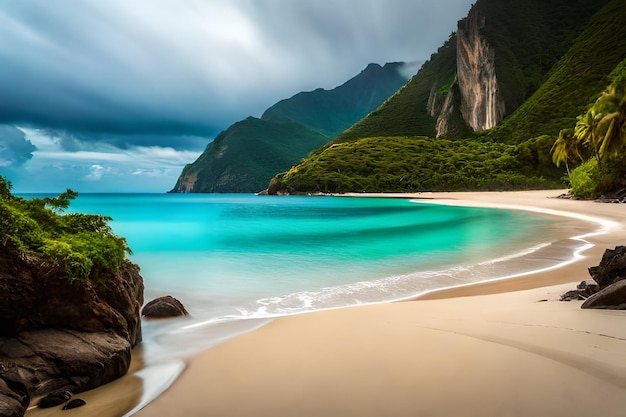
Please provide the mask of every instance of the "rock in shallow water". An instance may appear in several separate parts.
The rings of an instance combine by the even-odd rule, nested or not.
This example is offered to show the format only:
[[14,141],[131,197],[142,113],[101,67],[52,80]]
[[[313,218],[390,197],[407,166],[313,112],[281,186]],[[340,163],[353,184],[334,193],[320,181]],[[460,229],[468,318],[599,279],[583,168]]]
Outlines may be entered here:
[[141,312],[142,316],[149,318],[166,318],[184,316],[189,315],[189,314],[181,302],[177,299],[169,295],[167,296],[159,297],[147,303],[143,308]]

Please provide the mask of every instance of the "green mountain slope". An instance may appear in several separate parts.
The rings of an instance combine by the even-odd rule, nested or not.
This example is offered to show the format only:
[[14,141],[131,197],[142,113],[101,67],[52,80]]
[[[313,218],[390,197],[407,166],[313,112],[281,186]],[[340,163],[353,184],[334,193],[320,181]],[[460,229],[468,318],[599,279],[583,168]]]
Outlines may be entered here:
[[265,111],[261,119],[251,117],[236,123],[216,137],[195,162],[186,166],[180,176],[172,192],[197,192],[220,193],[257,192],[265,188],[272,176],[298,162],[310,152],[326,143],[334,136],[360,119],[391,95],[407,81],[400,70],[403,63],[390,63],[383,66],[371,63],[361,73],[337,88],[330,90],[319,89],[309,92],[303,92],[276,104]]
[[[608,75],[626,55],[626,10],[622,0],[602,1],[575,1],[555,0],[544,6],[535,1],[515,0],[478,0],[470,13],[479,24],[480,38],[475,49],[485,48],[485,40],[495,51],[495,70],[498,81],[498,98],[510,114],[490,131],[471,132],[458,106],[465,98],[454,71],[460,79],[459,54],[461,42],[453,43],[462,35],[452,36],[406,85],[376,110],[347,130],[285,174],[278,175],[270,185],[274,191],[305,192],[322,191],[332,176],[335,191],[362,191],[358,182],[352,190],[345,169],[341,170],[342,183],[333,164],[321,164],[319,159],[334,160],[333,152],[360,154],[362,160],[369,160],[369,152],[376,152],[385,163],[376,163],[367,174],[367,191],[422,191],[434,189],[493,189],[497,183],[500,189],[549,187],[558,186],[563,170],[556,169],[550,160],[550,149],[560,129],[573,127],[576,118],[600,93],[609,82]],[[430,181],[431,173],[424,169],[407,169],[402,184],[388,181],[403,161],[393,159],[393,154],[383,156],[385,148],[373,147],[369,138],[396,137],[393,142],[414,141],[416,136],[435,136],[442,121],[451,127],[445,137],[465,139],[448,141],[446,147],[447,159],[464,162],[437,165],[445,168],[448,181]],[[506,165],[491,166],[494,172],[485,169],[485,163],[478,154],[468,151],[466,142],[495,158],[498,152],[515,156],[517,162]],[[419,162],[419,154],[437,151],[439,145],[428,146],[412,147],[417,156],[399,152],[396,145],[392,152]],[[492,181],[500,174],[506,174],[507,181]],[[365,171],[354,167],[355,176],[363,177]],[[389,179],[374,187],[376,177]],[[437,107],[433,102],[443,103],[444,97],[449,103]],[[410,176],[412,186],[407,188],[406,180]],[[445,139],[429,139],[437,143]],[[475,90],[475,95],[484,94],[479,90]],[[519,100],[521,106],[512,109]]]
[[[323,145],[328,141],[327,137],[300,124],[292,122],[278,123],[250,117],[233,125],[209,144],[201,156],[192,164],[186,165],[174,190],[187,188],[188,192],[226,193],[255,192],[263,189],[276,171],[292,165],[313,149]],[[187,185],[183,182],[188,180],[191,184]]]
[[[551,68],[568,50],[591,16],[607,2],[606,0],[553,0],[549,2],[538,0],[478,0],[471,10],[484,19],[485,25],[478,31],[495,50],[495,70],[498,81],[498,90],[505,107],[505,115],[510,114],[542,84]],[[459,86],[454,80],[457,73],[457,35],[453,34],[409,82],[379,108],[347,130],[338,135],[333,142],[340,142],[367,137],[407,135],[436,136],[437,115],[429,111],[428,104],[431,91],[442,97]],[[445,137],[467,137],[471,131],[461,117],[458,105],[448,117],[451,127]],[[453,96],[457,104],[460,100],[458,89]],[[615,0],[614,5],[619,7],[620,2]]]
[[336,143],[366,137],[410,135],[435,137],[435,119],[428,114],[427,106],[429,95],[433,84],[438,89],[442,88],[454,77],[456,70],[456,35],[453,34],[436,53],[432,55],[430,60],[424,64],[418,74],[412,77],[410,81],[378,108],[354,125],[337,136],[332,143]]
[[351,79],[339,87],[331,90],[318,89],[311,92],[301,92],[290,98],[277,103],[264,112],[261,119],[274,122],[292,121],[300,123],[331,138],[352,125],[377,107],[407,81],[400,73],[403,63],[388,63],[383,67],[377,64],[370,64],[357,76]]
[[626,6],[623,1],[614,0],[597,12],[579,35],[573,45],[553,67],[546,80],[533,95],[520,106],[516,111],[489,134],[489,138],[496,141],[518,142],[525,139],[543,134],[556,135],[563,128],[573,128],[576,119],[610,82],[609,75],[626,55]]

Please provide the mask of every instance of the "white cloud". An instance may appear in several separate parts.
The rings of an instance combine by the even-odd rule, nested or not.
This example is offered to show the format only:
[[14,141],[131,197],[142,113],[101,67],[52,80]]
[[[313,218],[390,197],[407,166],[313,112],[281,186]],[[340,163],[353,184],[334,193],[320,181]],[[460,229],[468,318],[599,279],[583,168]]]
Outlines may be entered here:
[[86,144],[92,146],[94,150],[64,151],[59,140],[41,130],[21,128],[27,138],[37,146],[32,159],[25,163],[23,172],[14,178],[10,178],[18,192],[61,191],[68,187],[80,192],[108,191],[127,191],[140,190],[148,192],[165,192],[173,187],[184,165],[196,159],[201,151],[177,150],[170,147],[131,147],[127,149],[121,149],[106,143]]
[[95,164],[90,166],[90,174],[85,177],[87,180],[92,181],[96,181],[100,180],[107,170],[102,166],[97,164]]

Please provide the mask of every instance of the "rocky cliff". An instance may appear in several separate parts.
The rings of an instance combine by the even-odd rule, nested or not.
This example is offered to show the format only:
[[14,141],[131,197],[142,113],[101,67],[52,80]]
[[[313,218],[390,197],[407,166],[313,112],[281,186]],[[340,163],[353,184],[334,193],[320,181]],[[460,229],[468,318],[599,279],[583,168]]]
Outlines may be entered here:
[[485,26],[485,18],[476,9],[472,9],[466,18],[458,22],[457,43],[457,68],[458,84],[461,95],[461,112],[466,123],[475,131],[491,129],[502,120],[504,113],[504,103],[499,96],[495,62],[495,50],[480,33],[480,29]]
[[[551,70],[575,43],[578,36],[589,21],[608,1],[604,0],[549,1],[535,0],[477,0],[466,16],[458,22],[457,29],[430,57],[408,83],[381,106],[335,138],[332,143],[351,141],[369,137],[398,136],[420,136],[454,138],[473,137],[472,131],[497,130],[519,107],[533,96],[551,74],[562,82],[568,67],[580,60],[575,56],[563,62],[564,66],[558,73]],[[551,123],[555,118],[576,117],[598,85],[589,88],[568,84],[568,88],[550,98],[561,103],[541,108],[536,106],[524,110],[515,129],[504,134],[502,138],[510,140],[515,133],[517,142],[538,136],[549,130],[543,126],[528,137],[524,131],[530,126],[549,125],[551,134],[568,125]],[[606,73],[616,66],[614,56],[619,57],[621,29],[613,26],[617,19],[605,18],[593,29],[599,36],[590,33],[580,45],[595,54],[596,65],[587,70],[581,67],[582,75],[589,73]],[[587,95],[584,99],[569,100],[571,93],[584,90]],[[611,39],[602,33],[602,25],[617,34]],[[555,117],[546,117],[546,110],[551,111]],[[623,2],[615,1],[615,8],[621,7]],[[596,71],[597,64],[607,68]],[[605,44],[595,40],[610,39]],[[590,48],[589,41],[597,46]],[[579,77],[567,75],[573,80]]]
[[130,349],[141,340],[140,309],[143,302],[143,281],[137,266],[126,260],[118,271],[105,272],[94,281],[68,283],[62,269],[52,266],[41,257],[9,250],[6,246],[0,245],[0,416],[21,416],[28,404],[53,391],[62,390],[81,392],[114,380],[127,372],[130,362]]

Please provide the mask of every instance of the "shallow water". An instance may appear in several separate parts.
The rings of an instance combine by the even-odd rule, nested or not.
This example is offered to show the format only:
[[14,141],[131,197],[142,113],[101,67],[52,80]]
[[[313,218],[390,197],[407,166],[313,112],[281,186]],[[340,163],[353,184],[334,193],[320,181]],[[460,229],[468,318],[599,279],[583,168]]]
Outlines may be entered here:
[[180,299],[191,313],[191,317],[159,321],[143,320],[143,341],[134,352],[133,360],[141,369],[122,378],[119,386],[113,387],[115,415],[131,416],[166,389],[179,375],[188,356],[235,336],[266,324],[276,316],[411,298],[430,290],[513,276],[553,267],[570,261],[586,242],[573,236],[581,233],[580,221],[509,210],[447,206],[403,199],[346,197],[277,197],[246,195],[132,194],[106,195],[84,194],[74,200],[69,210],[112,216],[112,230],[126,238],[133,252],[131,260],[139,264],[144,278],[146,301],[161,295],[170,294]]
[[71,203],[70,211],[104,214],[113,218],[111,226],[117,234],[126,238],[132,250],[131,260],[140,265],[146,288],[146,300],[167,294],[180,298],[193,317],[173,321],[144,323],[145,355],[153,360],[190,353],[262,324],[269,318],[308,311],[410,298],[428,290],[484,280],[510,273],[512,262],[523,259],[515,268],[532,270],[558,263],[561,259],[543,255],[551,245],[556,220],[517,211],[432,205],[402,199],[345,197],[286,197],[216,194],[83,194]]

